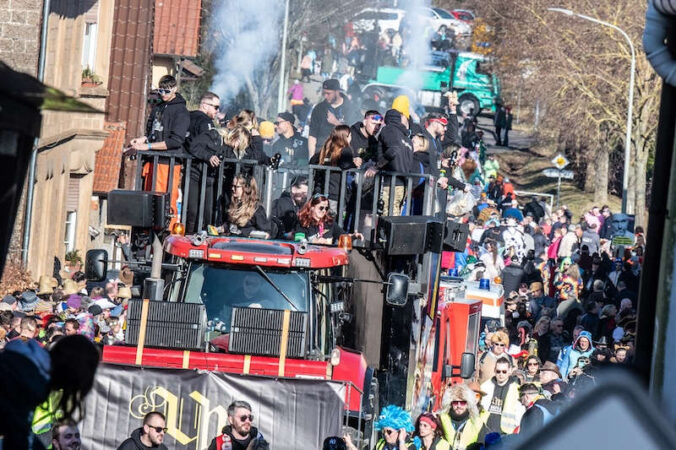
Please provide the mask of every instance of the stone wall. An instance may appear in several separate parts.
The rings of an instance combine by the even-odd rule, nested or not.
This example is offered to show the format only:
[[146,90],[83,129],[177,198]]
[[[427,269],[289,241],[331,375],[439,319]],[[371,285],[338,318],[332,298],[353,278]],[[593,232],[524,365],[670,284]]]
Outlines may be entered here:
[[37,77],[40,42],[41,24],[43,0],[0,0],[0,59],[15,70],[28,73]]

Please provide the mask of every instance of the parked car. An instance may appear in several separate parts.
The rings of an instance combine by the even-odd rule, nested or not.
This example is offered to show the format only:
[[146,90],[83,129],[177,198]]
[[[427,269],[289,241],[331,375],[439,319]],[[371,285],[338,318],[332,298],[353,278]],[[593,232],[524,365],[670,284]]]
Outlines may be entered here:
[[476,18],[475,14],[472,11],[460,9],[455,9],[451,11],[450,10],[450,14],[457,19],[463,22],[467,23],[472,24]]
[[405,15],[405,11],[401,9],[391,8],[365,8],[358,13],[352,20],[354,32],[367,32],[375,30],[379,27],[381,33],[389,29],[399,30],[402,19]]
[[442,26],[446,26],[446,27],[454,30],[456,36],[466,36],[471,35],[472,31],[471,25],[454,17],[450,12],[440,8],[426,8],[429,13],[431,26],[434,30],[438,30]]

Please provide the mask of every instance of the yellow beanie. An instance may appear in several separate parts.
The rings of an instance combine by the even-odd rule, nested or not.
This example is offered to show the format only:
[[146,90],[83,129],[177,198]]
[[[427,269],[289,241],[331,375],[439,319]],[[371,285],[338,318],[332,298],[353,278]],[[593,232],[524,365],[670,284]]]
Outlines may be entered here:
[[274,125],[272,122],[268,121],[262,121],[259,125],[259,132],[262,138],[265,139],[271,139],[274,135]]
[[392,104],[392,108],[408,118],[410,118],[410,103],[409,98],[405,95],[400,95],[394,99]]

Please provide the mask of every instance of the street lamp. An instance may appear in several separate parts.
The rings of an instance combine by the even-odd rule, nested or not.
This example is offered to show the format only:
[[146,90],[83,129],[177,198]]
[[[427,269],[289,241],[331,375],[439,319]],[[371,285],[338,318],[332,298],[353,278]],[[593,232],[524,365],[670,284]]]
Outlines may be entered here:
[[278,93],[278,113],[282,112],[286,110],[285,99],[286,66],[286,51],[288,31],[289,13],[289,0],[286,0],[285,5],[282,42],[281,53],[280,69]]
[[628,43],[631,51],[631,68],[629,88],[629,94],[627,118],[625,145],[624,165],[622,195],[622,213],[627,213],[627,196],[629,172],[631,152],[630,154],[632,129],[633,103],[636,59],[634,46],[630,38],[627,33],[616,25],[588,16],[576,13],[567,9],[559,8],[548,8],[549,11],[561,13],[569,16],[573,16],[605,26],[609,27],[621,33]]

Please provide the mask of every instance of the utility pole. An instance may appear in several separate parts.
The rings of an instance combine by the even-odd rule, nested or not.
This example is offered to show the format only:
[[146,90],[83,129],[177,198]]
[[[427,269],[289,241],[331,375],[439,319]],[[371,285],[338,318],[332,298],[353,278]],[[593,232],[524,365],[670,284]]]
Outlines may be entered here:
[[285,10],[282,41],[281,56],[279,80],[278,101],[278,112],[282,112],[286,110],[285,99],[286,58],[286,51],[288,31],[289,5],[289,0],[285,0]]

